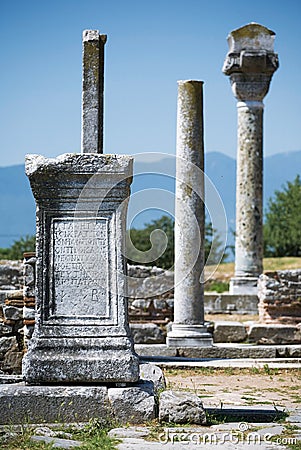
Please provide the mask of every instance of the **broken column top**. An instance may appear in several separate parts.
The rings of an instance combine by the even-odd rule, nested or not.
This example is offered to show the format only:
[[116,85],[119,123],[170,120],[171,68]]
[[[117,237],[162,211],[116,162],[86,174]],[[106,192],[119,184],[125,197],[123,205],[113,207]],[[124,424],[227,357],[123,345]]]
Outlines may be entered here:
[[100,40],[104,43],[106,43],[107,37],[107,35],[99,33],[99,30],[90,30],[88,29],[83,31],[83,40],[84,42],[89,41],[96,41]]
[[273,52],[274,48],[275,32],[259,24],[252,22],[229,33],[228,38],[229,52],[239,53],[243,50],[258,51],[266,50],[268,52]]
[[82,153],[103,153],[103,107],[104,85],[104,48],[107,38],[105,34],[99,34],[99,30],[83,30],[83,72],[82,105],[82,136],[81,149]]
[[[267,28],[256,23],[251,23],[231,32],[227,38],[228,42],[229,48],[222,70],[226,75],[230,75],[234,74],[234,78],[230,82],[236,82],[236,74],[260,75],[258,76],[266,75],[267,82],[269,82],[273,74],[279,66],[278,54],[274,52],[274,45],[275,33]],[[264,91],[261,95],[262,99],[267,92],[268,86],[265,87]],[[241,79],[240,82],[245,82],[245,79]],[[258,79],[257,82],[261,83],[263,81]]]
[[275,33],[264,26],[255,23],[251,23],[233,31],[228,35],[227,41],[228,39],[229,50],[224,63],[223,71],[226,75],[230,75],[233,73],[258,73],[273,74],[279,65],[278,57],[277,53],[274,53],[274,45]]

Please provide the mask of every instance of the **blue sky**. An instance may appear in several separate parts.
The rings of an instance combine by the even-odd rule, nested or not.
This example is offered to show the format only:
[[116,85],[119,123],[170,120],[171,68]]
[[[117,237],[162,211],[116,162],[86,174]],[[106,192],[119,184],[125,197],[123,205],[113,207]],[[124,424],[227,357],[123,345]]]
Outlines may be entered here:
[[38,153],[48,156],[80,151],[81,93],[81,37],[83,29],[98,29],[109,36],[105,50],[105,153],[133,154],[144,152],[175,153],[176,123],[177,79],[199,79],[204,81],[205,113],[205,151],[219,151],[235,158],[236,152],[236,102],[231,91],[229,79],[220,72],[228,49],[226,38],[230,31],[252,21],[260,23],[276,32],[275,49],[279,54],[280,68],[274,75],[269,93],[265,100],[265,119],[264,146],[266,155],[301,149],[301,93],[300,84],[301,62],[301,0],[231,0],[184,0],[121,1],[115,0],[82,0],[22,1],[6,2],[2,0],[0,4],[0,28],[2,69],[0,73],[0,166],[4,166],[23,163],[25,153]]

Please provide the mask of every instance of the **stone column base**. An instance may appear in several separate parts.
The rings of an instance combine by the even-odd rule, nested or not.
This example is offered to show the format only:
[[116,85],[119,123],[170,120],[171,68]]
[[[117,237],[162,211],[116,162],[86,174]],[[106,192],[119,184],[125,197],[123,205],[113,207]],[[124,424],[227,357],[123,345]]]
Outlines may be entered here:
[[0,398],[1,408],[0,425],[23,424],[62,423],[72,423],[87,422],[94,418],[100,421],[104,426],[113,419],[122,424],[129,423],[137,424],[146,423],[156,418],[157,412],[155,395],[157,395],[153,382],[141,380],[131,386],[122,387],[102,386],[86,386],[82,385],[72,386],[61,386],[57,385],[47,386],[26,386],[22,384],[0,386]]
[[233,277],[230,281],[229,293],[233,295],[257,295],[257,291],[258,291],[257,287],[258,279],[257,277]]
[[203,325],[191,325],[177,324],[173,324],[171,332],[168,333],[166,343],[168,347],[208,347],[213,345],[213,339],[211,334],[207,332],[207,327]]

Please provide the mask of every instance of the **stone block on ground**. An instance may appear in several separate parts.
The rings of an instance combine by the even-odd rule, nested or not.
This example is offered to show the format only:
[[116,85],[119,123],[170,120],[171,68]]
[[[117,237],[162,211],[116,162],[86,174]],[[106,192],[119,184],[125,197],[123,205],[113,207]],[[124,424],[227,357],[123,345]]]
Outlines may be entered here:
[[57,448],[68,449],[72,449],[83,445],[84,444],[80,441],[69,439],[65,439],[53,437],[43,436],[35,436],[35,435],[31,437],[31,441],[38,443],[44,443],[50,445],[51,443],[53,447]]
[[121,423],[125,423],[129,422],[135,424],[146,422],[156,418],[156,404],[154,392],[154,386],[153,382],[147,381],[143,381],[134,386],[126,387],[108,388],[108,396],[113,415],[116,420]]
[[160,344],[165,342],[165,338],[163,332],[159,326],[153,323],[145,323],[141,324],[135,323],[130,323],[130,327],[134,343],[139,344]]
[[206,424],[206,416],[202,402],[199,397],[195,394],[187,392],[167,390],[160,395],[159,404],[159,420],[162,422],[170,422],[182,424],[186,423],[197,424]]
[[276,324],[252,324],[249,330],[248,336],[249,342],[254,342],[258,344],[266,344],[270,345],[277,344],[301,344],[301,326],[297,326]]
[[131,427],[117,428],[112,429],[108,432],[108,436],[112,438],[122,439],[123,438],[142,438],[147,437],[150,433],[150,429],[146,427],[132,426]]
[[60,430],[59,431],[55,431],[50,428],[47,426],[38,426],[38,427],[34,429],[34,433],[33,434],[37,436],[57,437],[68,439],[72,438],[72,434],[67,432],[64,432]]
[[86,422],[93,418],[97,418],[105,423],[111,416],[110,406],[108,400],[108,391],[106,387],[102,386],[39,386],[11,385],[0,385],[0,402],[1,406],[0,425],[11,424],[38,423],[55,423]]
[[235,343],[236,342],[243,342],[247,337],[247,332],[246,328],[243,324],[239,322],[221,321],[216,321],[214,324],[213,339],[215,343],[231,342]]
[[[47,386],[34,386],[26,385],[18,379],[14,384],[0,384],[0,402],[1,406],[0,425],[32,423],[40,424],[47,423],[71,423],[88,422],[92,419],[99,419],[104,426],[115,419],[120,423],[142,424],[156,418],[157,414],[157,404],[153,381],[141,381],[134,385],[111,387],[90,385],[82,386],[61,386],[57,385]],[[56,434],[49,435],[44,429],[36,433],[52,437]],[[70,437],[66,435],[61,437]]]
[[163,356],[166,357],[173,357],[177,356],[177,348],[173,348],[169,347],[168,348],[166,344],[158,344],[154,345],[150,344],[135,344],[135,352],[141,357]]
[[174,357],[197,358],[216,358],[221,359],[254,358],[276,358],[276,350],[275,346],[265,345],[256,346],[248,344],[230,344],[225,343],[223,344],[217,344],[212,347],[179,348],[173,347],[167,347],[167,345],[159,344],[154,345],[148,344],[145,345],[136,343],[135,348],[136,353],[142,358],[151,358],[159,356],[162,357]]
[[152,381],[154,385],[154,389],[156,394],[158,394],[158,391],[164,390],[166,387],[166,381],[163,373],[159,366],[149,363],[145,363],[147,364],[140,364],[140,379],[146,381]]

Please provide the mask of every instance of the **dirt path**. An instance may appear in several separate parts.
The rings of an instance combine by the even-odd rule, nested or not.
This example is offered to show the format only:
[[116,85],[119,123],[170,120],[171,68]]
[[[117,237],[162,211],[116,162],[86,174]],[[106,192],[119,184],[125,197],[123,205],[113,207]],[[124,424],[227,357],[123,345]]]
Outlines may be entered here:
[[202,398],[204,407],[267,405],[283,408],[301,408],[301,369],[271,369],[267,367],[263,369],[231,369],[233,368],[221,369],[204,368],[194,369],[165,369],[164,372],[167,382],[167,388],[172,389],[189,390],[194,392]]

